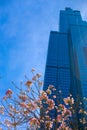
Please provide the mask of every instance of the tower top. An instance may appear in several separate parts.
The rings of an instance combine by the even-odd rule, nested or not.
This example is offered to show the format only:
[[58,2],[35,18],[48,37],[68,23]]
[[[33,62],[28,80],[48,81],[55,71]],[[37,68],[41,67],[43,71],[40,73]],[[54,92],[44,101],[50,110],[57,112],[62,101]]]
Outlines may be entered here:
[[68,11],[72,11],[72,9],[70,7],[66,7],[65,10]]

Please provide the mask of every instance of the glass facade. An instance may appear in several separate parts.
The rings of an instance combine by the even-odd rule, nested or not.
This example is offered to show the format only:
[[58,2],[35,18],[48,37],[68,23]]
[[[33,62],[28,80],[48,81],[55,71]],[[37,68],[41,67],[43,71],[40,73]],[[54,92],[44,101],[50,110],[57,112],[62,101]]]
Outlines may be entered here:
[[[61,10],[60,12],[59,31],[60,32],[51,31],[49,41],[48,52],[46,66],[44,80],[44,88],[42,89],[46,90],[50,84],[55,86],[57,91],[56,90],[56,94],[60,89],[62,92],[62,96],[63,98],[68,96],[71,93],[75,99],[76,98],[78,94],[80,98],[87,97],[87,22],[83,21],[80,14],[80,11],[74,10],[73,10],[70,8],[66,8],[65,10]],[[84,102],[84,106],[87,110],[85,103]],[[56,100],[55,101],[56,103]]]
[[69,92],[70,88],[70,69],[69,58],[69,54],[68,50],[69,50],[67,42],[68,42],[67,34],[65,33],[51,32],[50,35],[49,43],[48,52],[46,67],[45,75],[44,90],[47,89],[47,88],[50,84],[55,86],[57,90],[57,91],[61,90],[62,94],[63,97],[67,97],[69,95],[70,91]]
[[[76,50],[77,55],[77,58],[78,62],[77,60],[78,64],[79,76],[78,78],[78,73],[76,74],[75,72],[74,74],[77,79],[80,80],[81,85],[79,86],[78,86],[80,91],[82,95],[80,96],[85,97],[87,97],[87,24],[82,23],[82,24],[77,26],[73,25],[72,24],[70,31],[71,29],[72,42],[73,54],[74,54]],[[77,65],[76,63],[75,67]]]

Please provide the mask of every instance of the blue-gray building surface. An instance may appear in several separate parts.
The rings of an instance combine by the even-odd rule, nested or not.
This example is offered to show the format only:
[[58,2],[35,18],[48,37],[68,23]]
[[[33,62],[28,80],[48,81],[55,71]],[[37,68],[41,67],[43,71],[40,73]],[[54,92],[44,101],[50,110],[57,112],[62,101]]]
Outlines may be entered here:
[[[69,96],[69,94],[73,94],[72,95],[76,100],[77,96],[81,98],[87,97],[87,22],[82,20],[82,18],[80,12],[81,11],[73,10],[70,8],[66,8],[65,10],[61,10],[60,12],[59,31],[60,32],[55,31],[51,31],[50,33],[48,51],[46,65],[45,71],[44,82],[44,90],[46,90],[47,89],[49,85],[54,85],[56,89],[55,95],[56,94],[61,90],[62,97],[64,98]],[[51,114],[54,116],[56,115],[55,111]],[[83,103],[86,110],[87,110],[85,102]],[[56,100],[55,101],[56,103]]]

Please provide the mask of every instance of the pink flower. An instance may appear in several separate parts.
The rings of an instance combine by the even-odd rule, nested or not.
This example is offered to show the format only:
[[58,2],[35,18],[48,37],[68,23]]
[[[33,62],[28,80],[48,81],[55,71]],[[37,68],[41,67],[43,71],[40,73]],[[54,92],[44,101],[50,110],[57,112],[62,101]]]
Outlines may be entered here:
[[40,124],[37,118],[31,118],[29,122],[30,124],[30,126],[35,125],[40,125]]
[[31,72],[34,72],[36,70],[33,68],[32,67]]
[[32,81],[29,80],[24,84],[28,87],[30,87],[32,85]]
[[46,128],[50,130],[51,127],[52,129],[53,123],[52,121],[51,121],[45,121],[46,127]]
[[36,75],[39,79],[41,76],[41,74],[37,73]]
[[7,127],[10,127],[11,125],[11,123],[7,118],[4,123],[5,123]]
[[8,89],[5,94],[7,95],[2,99],[6,100],[7,98],[11,98],[13,93],[11,89]]
[[21,107],[26,108],[27,108],[27,107],[26,103],[22,102],[20,104]]
[[60,126],[57,130],[73,130],[69,127],[65,125],[67,124],[64,122],[62,122]]
[[22,99],[20,100],[25,101],[29,98],[28,97],[25,93],[21,93],[18,95],[19,99]]
[[9,89],[6,91],[6,95],[11,95],[13,93],[11,89]]
[[39,97],[41,101],[42,100],[47,100],[48,98],[47,93],[45,91],[41,91],[41,96]]
[[27,104],[27,108],[30,110],[34,110],[38,108],[38,105],[34,102],[30,102]]
[[47,94],[51,94],[51,90],[49,89],[46,90]]
[[53,85],[49,85],[48,89],[53,89],[55,87]]
[[63,104],[59,104],[59,107],[58,112],[63,111],[66,109],[64,105]]
[[60,122],[62,122],[62,115],[58,115],[57,117],[57,121]]
[[72,115],[70,110],[66,109],[62,112],[62,116],[66,118],[68,117],[72,117],[70,116]]
[[2,106],[0,106],[0,114],[4,114],[4,107]]
[[32,76],[34,77],[31,79],[35,81],[37,78],[36,76]]
[[71,105],[74,104],[74,99],[70,97],[66,97],[68,98],[64,98],[64,101],[66,105],[70,105],[69,104]]
[[39,81],[38,80],[38,85],[41,86],[43,85],[43,82]]
[[53,98],[56,98],[56,95],[54,95]]
[[48,109],[50,110],[54,109],[55,104],[53,100],[52,99],[48,99],[46,102],[48,105]]

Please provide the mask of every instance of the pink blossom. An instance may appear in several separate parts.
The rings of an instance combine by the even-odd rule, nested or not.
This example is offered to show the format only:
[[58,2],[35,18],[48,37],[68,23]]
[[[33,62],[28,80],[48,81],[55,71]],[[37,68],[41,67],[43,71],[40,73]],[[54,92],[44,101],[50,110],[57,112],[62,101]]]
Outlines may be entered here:
[[51,99],[49,99],[45,102],[47,103],[49,107],[48,108],[49,110],[54,109],[55,104],[53,100]]
[[41,76],[41,74],[37,73],[36,75],[39,79]]
[[74,104],[74,99],[70,97],[66,97],[68,98],[64,98],[64,101],[66,105],[72,104],[70,105]]
[[32,81],[29,80],[24,84],[28,87],[30,87],[32,85]]
[[31,118],[29,122],[30,124],[30,126],[35,125],[40,125],[40,124],[37,118]]
[[10,127],[11,125],[11,123],[7,118],[4,123],[8,126],[6,127]]
[[26,101],[28,98],[29,97],[25,94],[20,94],[18,95],[19,99],[21,99],[22,101]]
[[11,98],[13,93],[11,89],[8,89],[5,94],[7,95],[2,99],[6,99],[5,100],[8,98]]
[[58,115],[57,117],[57,121],[60,122],[62,121],[62,115]]
[[51,94],[51,90],[49,89],[46,90],[47,94]]
[[39,96],[40,100],[47,100],[48,98],[47,93],[44,91],[39,92],[41,93],[41,94],[40,98]]
[[27,104],[23,102],[21,102],[20,105],[21,107],[26,108],[27,108]]
[[59,106],[58,112],[63,111],[66,109],[64,105],[62,104],[57,105]]
[[45,121],[46,127],[46,128],[50,130],[51,127],[52,129],[53,123],[52,121],[51,121]]
[[2,106],[0,106],[0,114],[4,114],[4,107]]
[[62,116],[66,118],[68,117],[72,117],[70,116],[72,115],[70,110],[66,109],[62,112]]

